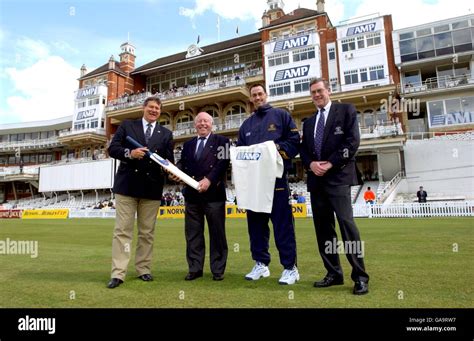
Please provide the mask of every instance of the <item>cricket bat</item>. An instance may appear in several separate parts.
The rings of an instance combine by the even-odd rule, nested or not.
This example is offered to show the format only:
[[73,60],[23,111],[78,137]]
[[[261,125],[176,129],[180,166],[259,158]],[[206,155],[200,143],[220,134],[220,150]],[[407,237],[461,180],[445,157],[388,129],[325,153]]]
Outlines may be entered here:
[[[147,151],[146,154],[150,159],[157,163],[163,168],[170,172],[172,174],[176,176],[188,185],[197,190],[199,189],[199,183],[194,179],[182,171],[172,163],[166,159],[163,158],[156,153],[152,153],[149,151]],[[141,144],[131,137],[127,135],[126,140],[130,143],[137,148],[145,148]]]

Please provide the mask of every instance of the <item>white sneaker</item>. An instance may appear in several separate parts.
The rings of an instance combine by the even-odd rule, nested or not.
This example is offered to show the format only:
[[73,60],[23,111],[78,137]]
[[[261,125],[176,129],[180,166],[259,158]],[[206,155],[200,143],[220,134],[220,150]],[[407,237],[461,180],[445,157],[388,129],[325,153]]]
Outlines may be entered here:
[[255,263],[257,264],[253,267],[252,271],[245,276],[245,279],[250,280],[257,280],[261,278],[262,277],[268,277],[270,276],[270,272],[268,266],[267,267],[264,263],[258,262]]
[[290,285],[295,284],[298,280],[299,282],[300,276],[298,270],[296,266],[294,266],[291,270],[285,269],[282,274],[282,275],[279,281],[279,284],[286,285]]

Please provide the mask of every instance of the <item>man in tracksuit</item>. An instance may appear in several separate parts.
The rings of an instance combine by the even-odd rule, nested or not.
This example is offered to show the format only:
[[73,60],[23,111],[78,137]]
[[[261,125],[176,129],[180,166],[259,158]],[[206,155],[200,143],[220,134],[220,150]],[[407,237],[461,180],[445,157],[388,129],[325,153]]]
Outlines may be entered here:
[[257,280],[261,278],[270,276],[268,265],[270,263],[269,242],[270,231],[268,223],[270,218],[273,226],[275,241],[284,270],[279,281],[280,284],[293,284],[300,279],[296,263],[296,247],[294,221],[289,200],[290,193],[288,185],[287,173],[291,165],[291,159],[297,155],[300,138],[296,125],[288,112],[282,109],[274,108],[267,103],[267,94],[265,88],[258,83],[250,87],[250,102],[255,106],[255,111],[242,125],[239,131],[238,146],[248,146],[273,140],[284,161],[284,173],[282,179],[276,178],[272,210],[270,214],[247,210],[247,218],[252,256],[256,263],[251,272],[244,277],[248,280]]

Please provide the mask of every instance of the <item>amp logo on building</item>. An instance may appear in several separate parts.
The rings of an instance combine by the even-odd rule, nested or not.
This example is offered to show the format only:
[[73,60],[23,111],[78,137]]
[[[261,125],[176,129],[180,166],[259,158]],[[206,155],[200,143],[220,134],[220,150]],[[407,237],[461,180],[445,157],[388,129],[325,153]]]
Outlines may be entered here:
[[275,82],[290,79],[302,77],[309,75],[310,65],[306,65],[304,66],[281,70],[280,70],[276,72],[274,80]]
[[307,46],[309,41],[309,35],[306,35],[298,37],[277,42],[275,45],[274,50],[273,52],[277,52],[285,50],[303,46]]
[[353,27],[348,28],[347,32],[346,36],[355,35],[367,32],[371,32],[375,31],[376,25],[376,24],[374,21],[373,23],[369,23],[364,25],[361,25]]

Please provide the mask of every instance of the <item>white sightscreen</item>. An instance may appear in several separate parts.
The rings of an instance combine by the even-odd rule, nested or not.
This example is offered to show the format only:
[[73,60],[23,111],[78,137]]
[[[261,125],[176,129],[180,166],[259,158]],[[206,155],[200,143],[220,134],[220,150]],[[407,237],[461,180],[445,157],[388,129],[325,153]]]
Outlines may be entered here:
[[39,182],[39,192],[69,191],[76,190],[105,189],[112,188],[114,175],[114,159],[107,159],[81,163],[43,166],[40,167]]

